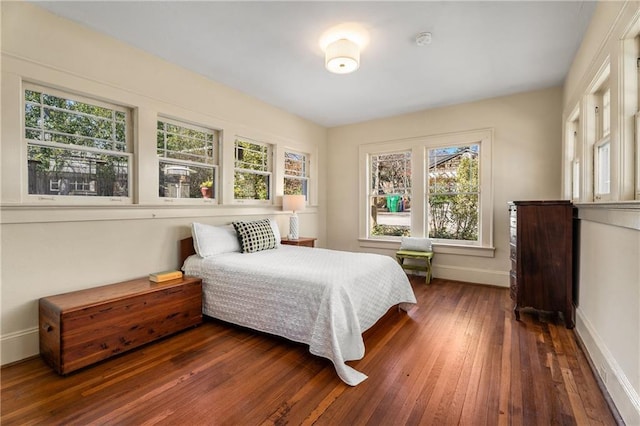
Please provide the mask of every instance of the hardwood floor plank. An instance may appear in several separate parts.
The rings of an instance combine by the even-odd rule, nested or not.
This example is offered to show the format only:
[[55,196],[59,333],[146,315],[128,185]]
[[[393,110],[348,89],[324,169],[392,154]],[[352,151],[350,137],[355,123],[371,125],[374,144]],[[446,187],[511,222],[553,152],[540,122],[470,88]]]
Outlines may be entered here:
[[411,425],[415,424],[470,425],[616,424],[574,335],[552,318],[523,311],[521,323],[514,319],[507,289],[436,279],[426,286],[422,278],[411,278],[419,304],[407,313],[392,310],[365,334],[366,357],[348,364],[370,376],[356,388],[346,385],[337,377],[331,361],[311,355],[306,346],[215,320],[61,378],[37,358],[1,369],[1,418],[2,425],[46,424],[51,425],[87,424],[294,425],[304,424],[325,425]]

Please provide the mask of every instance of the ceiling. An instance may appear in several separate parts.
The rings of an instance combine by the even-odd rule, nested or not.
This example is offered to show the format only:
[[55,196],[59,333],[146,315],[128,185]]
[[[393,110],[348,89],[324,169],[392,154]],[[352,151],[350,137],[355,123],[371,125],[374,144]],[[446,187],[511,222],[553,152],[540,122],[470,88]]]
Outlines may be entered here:
[[[596,5],[594,1],[469,1],[352,2],[298,1],[223,2],[219,1],[48,1],[35,3],[56,14],[73,20],[292,113],[327,127],[331,127],[481,99],[562,85]],[[369,41],[361,53],[361,68],[352,74],[333,75],[324,69],[324,54],[320,46],[320,37],[330,28],[345,23],[355,23],[366,31]],[[424,31],[432,32],[432,44],[418,47],[415,36]]]

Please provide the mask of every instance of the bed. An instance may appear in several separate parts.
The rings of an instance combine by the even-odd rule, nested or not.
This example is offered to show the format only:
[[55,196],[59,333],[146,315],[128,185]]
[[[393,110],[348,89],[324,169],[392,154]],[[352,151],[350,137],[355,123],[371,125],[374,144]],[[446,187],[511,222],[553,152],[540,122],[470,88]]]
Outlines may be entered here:
[[219,253],[205,257],[197,256],[192,237],[181,241],[181,257],[185,274],[200,277],[203,281],[203,314],[214,318],[309,345],[310,353],[332,360],[339,378],[353,387],[366,379],[366,375],[347,365],[346,361],[362,359],[365,351],[362,333],[371,327],[395,305],[407,312],[417,301],[405,273],[395,260],[387,256],[284,245],[268,250],[246,253],[236,251]]

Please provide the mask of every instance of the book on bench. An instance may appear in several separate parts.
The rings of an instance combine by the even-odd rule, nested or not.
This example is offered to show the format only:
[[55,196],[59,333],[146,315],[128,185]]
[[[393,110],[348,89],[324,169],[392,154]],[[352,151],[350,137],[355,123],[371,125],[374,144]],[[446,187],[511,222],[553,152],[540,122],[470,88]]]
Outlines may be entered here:
[[155,282],[162,282],[175,279],[182,278],[183,275],[181,271],[176,270],[166,271],[149,274],[149,280]]

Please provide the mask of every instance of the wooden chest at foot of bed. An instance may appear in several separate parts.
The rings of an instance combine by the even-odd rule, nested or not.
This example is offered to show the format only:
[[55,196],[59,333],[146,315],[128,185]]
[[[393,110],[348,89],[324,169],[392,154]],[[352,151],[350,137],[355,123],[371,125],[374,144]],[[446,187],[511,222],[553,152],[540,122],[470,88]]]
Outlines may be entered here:
[[139,279],[42,298],[39,301],[39,335],[40,355],[58,374],[65,374],[198,324],[202,323],[202,301],[201,278],[186,277],[159,283],[151,282],[147,277]]

